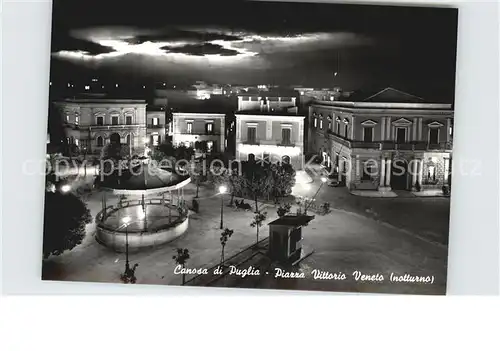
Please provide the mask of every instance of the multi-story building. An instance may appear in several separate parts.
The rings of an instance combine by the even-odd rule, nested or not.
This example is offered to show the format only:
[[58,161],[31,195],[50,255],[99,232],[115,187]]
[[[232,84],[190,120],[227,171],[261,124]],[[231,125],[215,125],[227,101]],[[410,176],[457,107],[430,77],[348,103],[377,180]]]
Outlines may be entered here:
[[75,147],[82,153],[89,154],[100,154],[102,149],[112,141],[119,142],[130,146],[130,155],[142,155],[147,144],[158,145],[165,137],[165,111],[146,111],[147,103],[143,100],[109,99],[95,99],[71,99],[55,102],[68,142]]
[[149,140],[149,145],[156,146],[166,141],[166,132],[168,129],[166,118],[166,111],[162,108],[152,108],[148,106],[146,113],[146,129],[147,137]]
[[348,101],[318,102],[309,107],[309,151],[318,155],[325,166],[330,169],[351,189],[380,190],[407,190],[440,188],[450,182],[452,151],[453,121],[454,114],[451,104],[427,103],[420,98],[391,88],[386,88],[378,93],[363,99]]
[[269,91],[263,91],[258,94],[247,94],[238,96],[238,111],[258,111],[261,113],[286,111],[297,107],[297,97],[291,94]]
[[246,161],[250,159],[258,159],[273,163],[279,161],[284,161],[290,163],[297,171],[303,168],[303,144],[304,116],[275,114],[253,114],[240,111],[236,113],[236,158],[242,161]]
[[174,145],[183,145],[208,152],[224,152],[225,148],[225,114],[217,113],[187,113],[177,112],[173,114],[173,124],[172,141]]

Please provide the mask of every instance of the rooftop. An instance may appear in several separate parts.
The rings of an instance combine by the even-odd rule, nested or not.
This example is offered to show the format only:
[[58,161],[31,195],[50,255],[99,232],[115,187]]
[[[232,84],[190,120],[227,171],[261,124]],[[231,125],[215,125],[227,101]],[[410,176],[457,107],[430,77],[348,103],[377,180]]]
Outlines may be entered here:
[[288,215],[279,218],[267,224],[270,225],[279,225],[283,226],[296,227],[305,225],[315,218],[315,216],[303,215]]

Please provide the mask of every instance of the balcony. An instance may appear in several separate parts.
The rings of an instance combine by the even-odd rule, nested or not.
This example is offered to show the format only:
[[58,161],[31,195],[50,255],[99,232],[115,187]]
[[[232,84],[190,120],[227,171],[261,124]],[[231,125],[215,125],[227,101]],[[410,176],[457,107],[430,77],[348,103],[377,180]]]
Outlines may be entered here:
[[260,145],[260,142],[258,141],[252,140],[248,140],[246,141],[242,141],[241,144],[248,145]]
[[161,124],[148,124],[147,127],[149,129],[160,129],[165,127],[165,125]]
[[394,141],[370,142],[350,140],[344,138],[331,132],[328,132],[329,139],[349,148],[373,149],[380,150],[389,150],[412,151],[439,151],[452,150],[453,142],[442,142],[435,144],[430,144],[426,141],[419,141],[402,143],[398,143]]
[[390,141],[385,141],[381,143],[381,150],[390,150],[413,151],[431,151],[435,150],[437,151],[452,150],[452,142],[442,142],[435,144],[430,144],[425,141],[421,141],[402,143],[398,143]]
[[297,146],[293,143],[289,142],[282,142],[284,141],[277,143],[276,145],[280,147],[294,147]]
[[190,132],[178,132],[180,133],[175,133],[173,134],[186,135],[191,135],[208,136],[220,136],[221,134],[217,132],[212,132],[208,133],[206,132],[194,132],[188,133]]
[[97,124],[92,124],[87,126],[96,129],[122,129],[131,128],[144,127],[144,125],[142,124],[115,124],[117,125],[111,124],[107,124],[103,125]]

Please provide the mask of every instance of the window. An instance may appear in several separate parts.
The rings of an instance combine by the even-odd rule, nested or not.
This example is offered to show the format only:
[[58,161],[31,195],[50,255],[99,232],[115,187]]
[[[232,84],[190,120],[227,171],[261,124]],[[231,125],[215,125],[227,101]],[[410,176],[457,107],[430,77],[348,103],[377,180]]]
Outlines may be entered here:
[[206,123],[205,127],[207,135],[208,134],[209,134],[213,133],[213,123],[211,122],[207,123]]
[[75,124],[79,124],[79,115],[77,112],[75,115]]
[[160,142],[160,138],[158,134],[153,134],[152,136],[151,134],[152,140],[152,145],[154,146],[158,146]]
[[322,129],[323,129],[323,121],[321,118],[320,121],[319,128]]
[[77,146],[79,146],[79,139],[74,139],[74,144]]
[[282,131],[282,144],[285,145],[290,145],[291,143],[291,129],[287,128],[283,128]]
[[112,116],[112,125],[118,125],[118,116]]
[[129,145],[131,145],[131,139],[132,141],[131,136],[129,133],[126,138],[126,141],[127,145],[131,146]]
[[104,143],[103,137],[99,136],[97,138],[97,145],[98,147],[102,147]]
[[328,130],[330,131],[332,127],[332,123],[333,122],[329,121],[328,126]]
[[429,144],[438,144],[439,142],[439,129],[437,128],[431,128],[429,131]]
[[131,125],[132,123],[132,116],[126,116],[126,125]]
[[97,125],[102,126],[103,124],[103,119],[104,121],[103,117],[97,117]]
[[65,117],[65,121],[68,122],[69,122],[69,115],[66,115]]
[[214,145],[213,141],[207,141],[207,152],[209,152],[209,153],[213,151],[213,147]]
[[337,120],[336,127],[336,134],[339,135],[340,135],[340,121]]
[[364,127],[363,141],[366,142],[373,142],[373,127]]
[[247,139],[248,143],[256,143],[256,132],[257,128],[255,127],[248,127],[247,132]]
[[192,133],[193,127],[193,122],[187,122],[187,133],[190,134]]
[[318,118],[314,117],[314,122],[313,120],[314,128],[318,127],[317,126],[317,119]]
[[397,128],[396,131],[396,142],[399,143],[405,143],[406,141],[406,128]]
[[159,118],[152,118],[152,125],[154,126],[158,126],[159,124]]
[[347,138],[348,138],[348,124],[345,124],[344,127],[344,137]]

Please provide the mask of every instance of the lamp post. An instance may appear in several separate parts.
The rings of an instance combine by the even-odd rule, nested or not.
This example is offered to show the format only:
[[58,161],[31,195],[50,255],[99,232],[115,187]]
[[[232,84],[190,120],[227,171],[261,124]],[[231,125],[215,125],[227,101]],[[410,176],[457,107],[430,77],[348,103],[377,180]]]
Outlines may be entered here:
[[61,187],[61,192],[63,193],[67,193],[71,190],[71,186],[67,184],[63,185]]
[[125,267],[125,271],[124,275],[127,276],[128,276],[130,271],[129,259],[129,255],[128,246],[129,248],[128,239],[128,226],[131,220],[131,218],[127,216],[123,218],[122,221],[124,223],[125,229],[126,246],[125,247],[126,258]]
[[304,210],[304,213],[307,214],[307,210],[315,199],[315,198],[321,189],[323,185],[324,184],[326,183],[328,179],[326,177],[322,177],[320,186],[313,197],[311,199],[309,203]]
[[224,194],[225,194],[227,190],[226,186],[222,185],[219,187],[219,191],[221,195],[221,212],[220,225],[220,229],[223,229],[223,204]]

